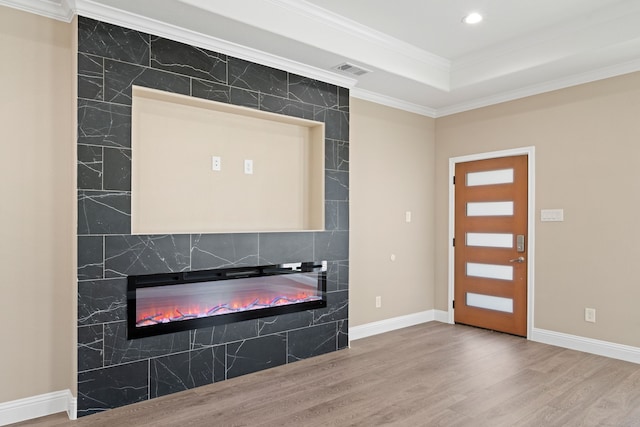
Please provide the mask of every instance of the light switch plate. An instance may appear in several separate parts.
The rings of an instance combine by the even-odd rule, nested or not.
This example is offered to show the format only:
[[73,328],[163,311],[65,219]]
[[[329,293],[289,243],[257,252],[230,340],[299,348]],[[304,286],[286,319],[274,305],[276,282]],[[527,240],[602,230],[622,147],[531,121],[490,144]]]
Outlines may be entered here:
[[560,222],[564,221],[564,209],[542,209],[540,218],[542,222]]
[[253,174],[253,160],[247,159],[248,160],[244,160],[244,173],[247,174]]

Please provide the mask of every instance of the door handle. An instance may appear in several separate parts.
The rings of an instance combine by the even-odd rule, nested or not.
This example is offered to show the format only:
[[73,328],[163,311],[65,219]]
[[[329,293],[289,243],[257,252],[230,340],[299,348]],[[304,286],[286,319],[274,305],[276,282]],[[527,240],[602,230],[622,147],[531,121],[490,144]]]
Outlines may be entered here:
[[509,262],[514,263],[521,263],[525,262],[525,258],[522,256],[520,256],[520,257],[509,260]]

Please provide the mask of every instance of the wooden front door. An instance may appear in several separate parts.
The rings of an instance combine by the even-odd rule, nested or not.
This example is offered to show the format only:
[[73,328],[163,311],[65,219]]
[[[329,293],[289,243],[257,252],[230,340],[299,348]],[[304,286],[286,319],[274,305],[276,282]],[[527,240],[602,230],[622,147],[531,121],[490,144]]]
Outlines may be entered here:
[[454,318],[455,322],[523,336],[527,334],[527,272],[528,188],[527,155],[457,163],[455,170],[455,283]]

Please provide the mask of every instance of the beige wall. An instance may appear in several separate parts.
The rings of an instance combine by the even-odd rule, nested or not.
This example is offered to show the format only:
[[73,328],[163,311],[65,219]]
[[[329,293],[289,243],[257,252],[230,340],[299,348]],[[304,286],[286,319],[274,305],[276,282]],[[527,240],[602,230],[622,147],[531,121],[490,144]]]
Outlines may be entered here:
[[2,129],[0,148],[0,267],[1,274],[0,323],[2,327],[2,350],[0,354],[0,402],[8,401],[66,389],[75,390],[75,341],[76,295],[74,275],[74,179],[73,102],[72,25],[51,20],[0,6],[0,81]]
[[[448,158],[457,156],[527,146],[536,146],[536,204],[535,327],[633,346],[640,346],[640,308],[640,289],[635,271],[640,254],[638,218],[640,205],[640,72],[438,119],[436,123],[436,231],[436,309],[447,310]],[[540,209],[563,208],[566,221],[558,223],[539,222]],[[597,324],[585,323],[584,307],[597,309]]]
[[[435,184],[434,119],[352,98],[350,106],[350,313],[349,317],[350,327],[404,315],[412,314],[434,308],[434,194]],[[382,308],[375,308],[375,296],[382,296]],[[413,219],[410,223],[405,222],[405,211],[410,211]],[[395,261],[391,261],[391,254],[395,254]]]

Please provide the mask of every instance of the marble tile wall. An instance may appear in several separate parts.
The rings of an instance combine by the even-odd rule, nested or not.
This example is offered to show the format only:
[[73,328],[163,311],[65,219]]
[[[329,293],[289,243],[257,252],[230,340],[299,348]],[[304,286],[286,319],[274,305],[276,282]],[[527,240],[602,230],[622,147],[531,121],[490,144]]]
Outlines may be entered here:
[[[347,89],[148,34],[81,17],[78,22],[78,341],[78,415],[82,416],[230,378],[344,348],[348,345],[349,94]],[[137,85],[324,122],[326,126],[326,232],[155,235],[131,235],[131,130],[131,85]],[[126,275],[299,261],[303,260],[328,260],[328,304],[326,308],[129,341],[126,337]]]

